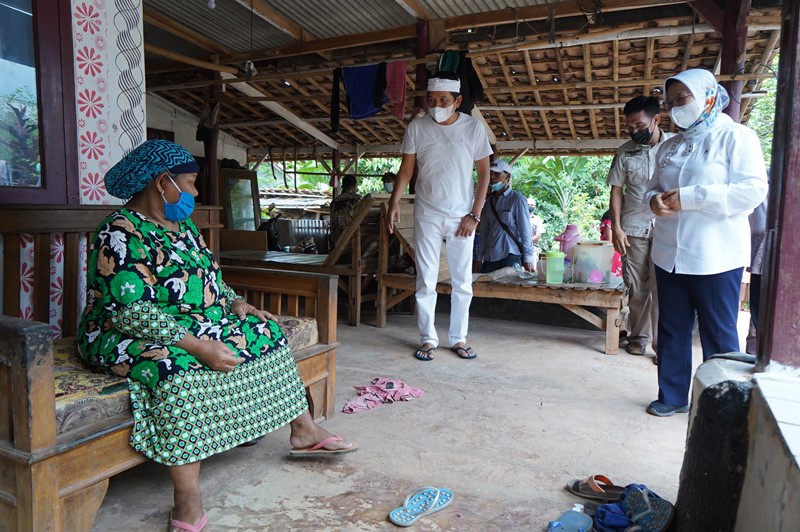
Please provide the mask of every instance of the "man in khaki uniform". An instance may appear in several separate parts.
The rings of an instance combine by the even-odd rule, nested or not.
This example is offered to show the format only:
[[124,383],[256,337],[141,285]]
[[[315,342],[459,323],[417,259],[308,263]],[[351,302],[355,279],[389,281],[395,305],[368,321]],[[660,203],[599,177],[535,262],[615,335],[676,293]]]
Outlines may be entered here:
[[655,155],[660,145],[672,135],[660,129],[659,101],[652,97],[637,96],[627,103],[623,110],[631,139],[618,148],[606,181],[611,187],[610,207],[614,246],[623,258],[623,279],[628,288],[631,329],[626,350],[629,354],[644,355],[651,340],[655,352],[657,344],[658,305],[653,264],[651,258],[653,214],[642,208],[642,199],[655,168]]

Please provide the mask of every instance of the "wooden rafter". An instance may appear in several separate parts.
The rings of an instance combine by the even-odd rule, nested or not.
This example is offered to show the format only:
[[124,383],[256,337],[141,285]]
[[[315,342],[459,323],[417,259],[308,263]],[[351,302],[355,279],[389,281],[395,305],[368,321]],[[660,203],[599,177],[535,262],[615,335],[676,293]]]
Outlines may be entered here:
[[[285,107],[276,102],[267,101],[259,103],[263,106],[286,119],[300,129],[314,138],[335,149],[340,145],[340,144],[316,128],[304,121]],[[232,85],[241,92],[251,96],[262,94],[261,88],[254,84],[244,83],[235,83]],[[222,73],[223,77],[232,76],[226,73]]]
[[[503,75],[508,86],[511,87],[514,85],[513,81],[510,76],[506,65],[502,55],[498,55],[498,62],[502,71]],[[528,138],[533,138],[523,110],[519,110],[518,113],[522,124]],[[513,102],[517,105],[521,104],[516,93],[512,93]]]
[[[530,83],[534,86],[537,84],[536,77],[532,64],[529,51],[525,50],[523,54]],[[544,110],[540,110],[539,113],[540,119],[545,129],[548,140],[553,140],[553,134],[546,114]],[[538,90],[534,90],[533,92],[536,103],[541,106],[542,102],[541,96]]]
[[[648,37],[646,41],[644,76],[645,81],[649,81],[652,80],[652,76],[654,53],[654,38]],[[642,96],[649,96],[649,85],[643,85],[642,90]]]
[[[267,4],[264,0],[234,0],[249,11],[252,9],[252,13],[298,41],[303,42],[316,41],[316,37],[298,24]],[[324,51],[318,53],[326,59],[330,60],[332,56]]]
[[695,40],[695,34],[689,34],[684,48],[681,66],[680,71],[687,70]]
[[190,65],[208,70],[223,72],[231,74],[238,74],[239,70],[235,67],[222,65],[198,59],[163,48],[150,43],[144,43],[144,51]]
[[426,20],[433,18],[431,14],[425,6],[418,0],[393,0],[407,12],[417,19]]
[[[559,76],[559,80],[561,80],[563,84],[565,74],[564,73],[562,54],[562,49],[558,47],[555,51]],[[566,111],[570,132],[573,139],[577,139],[577,134],[574,125],[571,112],[568,108]],[[564,102],[567,106],[570,104],[568,91],[567,88],[562,88],[562,93]]]
[[[592,77],[591,52],[588,45],[583,45],[583,52],[584,74],[585,81],[591,83]],[[599,132],[597,126],[597,120],[594,108],[588,110],[592,133],[592,137],[599,140]],[[588,102],[594,102],[593,88],[587,88],[586,90]]]
[[[764,49],[757,62],[751,65],[750,69],[750,73],[757,73],[766,72],[770,67],[770,63],[773,56],[780,37],[780,32],[776,30],[772,32],[768,41]],[[743,120],[747,113],[752,102],[749,99],[742,102],[740,114],[740,121]],[[759,89],[761,85],[761,81],[760,80],[756,82],[755,90]]]
[[[507,138],[511,137],[513,133],[510,129],[506,119],[503,111],[496,111],[498,117]],[[484,76],[483,78],[482,70],[479,66],[475,66],[475,72],[479,79],[482,86],[486,88],[486,82]],[[493,104],[496,103],[494,96],[489,94],[486,94],[488,101]]]
[[230,50],[218,42],[170,18],[146,4],[143,5],[143,19],[145,23],[150,24],[163,30],[199,48],[212,53],[228,53]]

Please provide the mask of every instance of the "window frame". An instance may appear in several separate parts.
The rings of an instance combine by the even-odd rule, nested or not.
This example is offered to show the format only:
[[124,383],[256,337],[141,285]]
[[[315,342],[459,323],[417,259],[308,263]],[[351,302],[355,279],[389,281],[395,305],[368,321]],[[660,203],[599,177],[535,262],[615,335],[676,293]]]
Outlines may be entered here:
[[42,187],[1,187],[0,204],[42,204],[63,205],[80,204],[77,139],[77,121],[76,117],[71,0],[33,0],[33,33],[35,44],[37,72],[37,93],[39,116],[39,136],[42,170]]

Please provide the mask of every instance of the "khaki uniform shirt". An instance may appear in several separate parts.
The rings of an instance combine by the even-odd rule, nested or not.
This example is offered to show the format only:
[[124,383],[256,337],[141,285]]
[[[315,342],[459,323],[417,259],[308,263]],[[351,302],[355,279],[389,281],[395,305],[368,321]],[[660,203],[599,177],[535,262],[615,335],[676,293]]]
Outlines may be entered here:
[[654,215],[650,211],[642,208],[642,200],[648,184],[655,170],[655,159],[656,153],[665,140],[669,138],[674,134],[661,131],[660,141],[654,146],[636,144],[633,140],[628,141],[617,149],[607,180],[608,185],[623,187],[623,201],[621,220],[623,230],[628,236],[648,238],[652,233],[652,228]]

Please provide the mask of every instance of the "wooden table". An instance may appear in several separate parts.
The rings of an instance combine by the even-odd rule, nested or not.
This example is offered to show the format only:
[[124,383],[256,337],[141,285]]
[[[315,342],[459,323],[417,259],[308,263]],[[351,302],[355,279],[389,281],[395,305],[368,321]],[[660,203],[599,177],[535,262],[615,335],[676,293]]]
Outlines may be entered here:
[[[473,297],[481,297],[558,304],[605,332],[605,354],[618,354],[619,344],[620,312],[628,302],[623,285],[616,286],[575,283],[559,285],[549,285],[531,280],[521,279],[515,274],[494,281],[473,283]],[[388,273],[382,275],[382,288],[398,290],[395,294],[383,299],[383,306],[380,297],[377,324],[380,328],[385,325],[386,310],[415,293],[415,277],[410,275]],[[437,284],[437,293],[450,294],[452,290],[448,279]],[[604,313],[605,319],[589,311],[588,308],[598,308]]]

